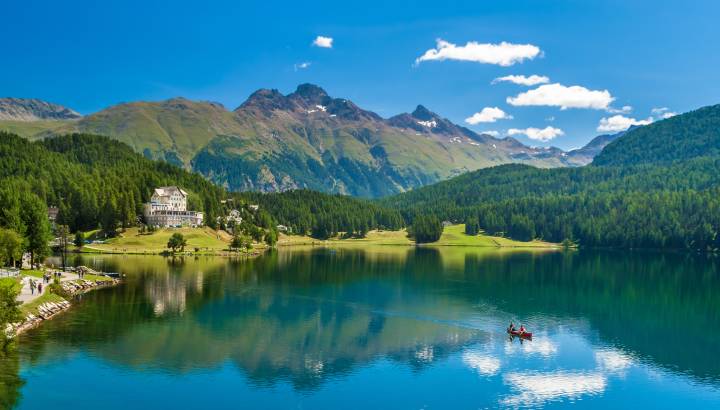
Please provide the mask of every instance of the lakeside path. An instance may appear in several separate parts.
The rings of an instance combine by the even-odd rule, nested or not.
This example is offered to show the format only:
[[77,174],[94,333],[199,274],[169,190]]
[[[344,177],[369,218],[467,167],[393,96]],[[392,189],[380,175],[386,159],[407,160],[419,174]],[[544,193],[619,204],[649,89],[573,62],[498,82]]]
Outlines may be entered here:
[[[22,282],[23,285],[20,293],[18,296],[17,300],[25,304],[34,300],[38,298],[42,295],[46,293],[48,288],[48,284],[43,283],[42,293],[37,292],[37,287],[35,292],[31,294],[30,283],[30,279],[34,280],[38,283],[42,282],[42,279],[35,278],[30,276],[26,276]],[[81,278],[75,273],[65,272],[60,280],[62,282],[76,280]]]

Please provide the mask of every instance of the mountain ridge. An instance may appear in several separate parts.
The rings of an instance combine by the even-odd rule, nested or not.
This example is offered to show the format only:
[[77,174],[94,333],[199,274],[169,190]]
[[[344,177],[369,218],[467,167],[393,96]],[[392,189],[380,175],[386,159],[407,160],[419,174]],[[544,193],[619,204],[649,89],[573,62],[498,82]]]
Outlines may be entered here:
[[279,191],[299,188],[316,189],[324,192],[373,197],[401,192],[477,169],[507,163],[522,163],[544,168],[582,165],[590,160],[586,157],[570,155],[555,147],[541,148],[528,147],[512,137],[500,138],[476,132],[456,124],[420,104],[410,113],[401,113],[386,119],[371,111],[365,110],[348,99],[331,97],[322,87],[306,83],[285,95],[276,89],[258,89],[231,112],[221,104],[178,97],[156,102],[133,102],[117,104],[69,123],[62,123],[35,130],[33,137],[49,137],[71,132],[81,132],[105,135],[126,143],[148,158],[158,159],[199,172],[209,179],[231,190]]
[[72,120],[81,118],[82,115],[64,106],[33,98],[28,99],[22,98],[6,97],[8,98],[0,98],[0,120],[19,121],[30,122],[28,121],[51,120]]

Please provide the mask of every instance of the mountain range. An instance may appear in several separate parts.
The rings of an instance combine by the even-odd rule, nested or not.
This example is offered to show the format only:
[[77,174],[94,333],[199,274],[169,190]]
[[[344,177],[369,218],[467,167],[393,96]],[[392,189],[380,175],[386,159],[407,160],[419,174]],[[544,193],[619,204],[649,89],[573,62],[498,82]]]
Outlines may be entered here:
[[38,100],[0,99],[0,128],[33,139],[77,132],[105,135],[125,143],[148,158],[160,159],[199,173],[230,190],[280,191],[301,188],[366,197],[376,197],[402,192],[449,178],[470,171],[506,163],[520,163],[545,168],[585,165],[619,134],[598,137],[582,148],[567,152],[554,147],[544,148],[528,147],[512,137],[498,138],[459,126],[420,105],[411,113],[404,113],[386,119],[373,112],[360,108],[350,100],[332,97],[317,85],[303,84],[287,96],[274,89],[259,89],[232,112],[219,103],[175,98],[163,101],[122,103],[84,117],[70,109]]

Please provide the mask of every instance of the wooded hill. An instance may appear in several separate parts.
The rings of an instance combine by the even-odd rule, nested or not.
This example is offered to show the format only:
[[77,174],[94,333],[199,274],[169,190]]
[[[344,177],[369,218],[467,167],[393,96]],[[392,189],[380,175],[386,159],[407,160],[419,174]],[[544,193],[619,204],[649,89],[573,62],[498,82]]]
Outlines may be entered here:
[[492,234],[503,234],[522,240],[538,237],[549,241],[558,242],[568,239],[587,246],[607,246],[649,248],[684,248],[704,250],[720,248],[720,105],[704,108],[632,130],[608,145],[590,166],[572,169],[541,169],[520,165],[505,165],[473,172],[430,186],[381,200],[381,204],[398,209],[409,223],[418,215],[430,214],[453,221],[478,221],[481,228]]
[[[397,229],[402,226],[402,219],[397,211],[385,209],[368,201],[354,198],[308,191],[299,191],[277,194],[230,193],[197,174],[189,172],[165,162],[150,160],[135,152],[125,144],[102,136],[83,134],[73,134],[31,142],[16,135],[0,132],[0,228],[9,228],[24,235],[28,227],[19,217],[30,202],[46,220],[46,206],[59,206],[58,224],[67,224],[71,231],[86,231],[100,228],[111,233],[116,228],[137,225],[143,206],[157,186],[178,185],[189,193],[189,209],[205,212],[205,223],[212,227],[224,225],[223,217],[232,209],[240,209],[243,217],[243,231],[254,232],[254,224],[267,229],[281,223],[288,225],[297,233],[312,233],[319,237],[329,237],[340,231],[352,236],[361,236],[369,230],[378,228]],[[247,212],[248,204],[260,204],[260,209],[255,212]]]

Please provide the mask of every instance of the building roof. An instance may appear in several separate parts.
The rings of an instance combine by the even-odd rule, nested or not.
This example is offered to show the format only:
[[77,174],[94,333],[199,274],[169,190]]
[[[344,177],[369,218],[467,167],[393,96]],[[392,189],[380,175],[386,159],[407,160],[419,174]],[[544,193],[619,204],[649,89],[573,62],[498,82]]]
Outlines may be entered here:
[[167,186],[165,187],[159,187],[154,190],[154,193],[160,196],[169,196],[171,195],[175,192],[179,192],[185,197],[187,197],[188,193],[176,186]]

